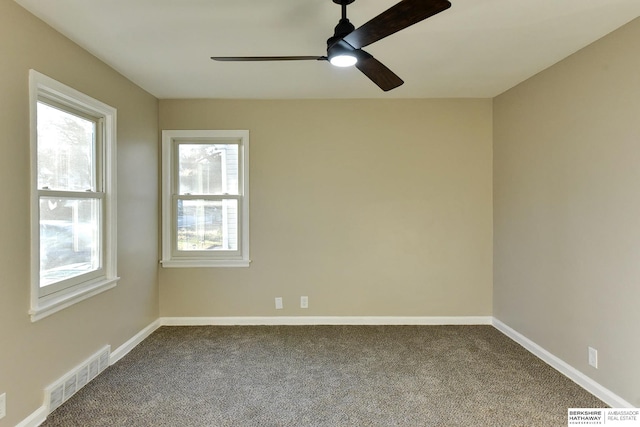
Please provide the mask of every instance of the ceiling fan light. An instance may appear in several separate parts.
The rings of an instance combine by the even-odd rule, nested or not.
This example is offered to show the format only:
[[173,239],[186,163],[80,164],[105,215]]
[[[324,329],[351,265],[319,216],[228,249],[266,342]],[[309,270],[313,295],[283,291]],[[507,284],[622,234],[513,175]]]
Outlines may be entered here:
[[355,65],[357,63],[357,59],[356,57],[352,55],[343,54],[341,55],[336,55],[331,57],[330,59],[330,63],[335,66],[340,67],[347,67]]

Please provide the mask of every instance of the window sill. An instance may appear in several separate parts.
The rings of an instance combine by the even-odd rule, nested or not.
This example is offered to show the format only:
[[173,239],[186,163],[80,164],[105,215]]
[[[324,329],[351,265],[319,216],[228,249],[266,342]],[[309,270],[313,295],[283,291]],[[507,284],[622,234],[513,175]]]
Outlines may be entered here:
[[249,267],[252,260],[239,260],[235,259],[223,260],[219,259],[215,260],[200,259],[196,260],[191,259],[187,260],[172,259],[166,260],[159,261],[163,268],[196,268],[200,267],[204,268],[221,267]]
[[77,303],[115,287],[120,277],[106,279],[87,285],[82,286],[75,290],[63,293],[62,295],[53,295],[45,297],[39,299],[35,306],[28,312],[31,316],[31,321],[34,322],[46,317]]

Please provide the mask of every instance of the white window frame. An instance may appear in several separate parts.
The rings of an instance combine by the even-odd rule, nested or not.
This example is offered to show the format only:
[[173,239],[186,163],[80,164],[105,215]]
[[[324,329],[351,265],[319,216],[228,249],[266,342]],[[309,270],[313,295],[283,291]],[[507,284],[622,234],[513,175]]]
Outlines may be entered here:
[[[250,263],[249,252],[249,130],[162,130],[162,253],[161,266],[169,267],[249,267]],[[176,244],[177,220],[176,216],[175,201],[178,194],[177,145],[181,143],[193,143],[198,142],[212,144],[237,143],[239,147],[238,152],[239,156],[238,197],[238,250],[233,252],[225,251],[194,251],[177,255]]]
[[[36,321],[93,296],[115,287],[119,279],[117,275],[116,172],[116,109],[34,70],[30,70],[29,74],[31,193],[31,305],[29,312],[32,321]],[[97,168],[102,186],[101,190],[102,206],[101,214],[102,232],[102,251],[101,268],[95,272],[81,276],[84,280],[71,279],[64,282],[64,286],[56,286],[56,292],[40,287],[40,222],[39,205],[40,197],[48,195],[47,190],[38,188],[37,105],[39,100],[45,100],[71,112],[79,112],[98,119],[100,123],[101,135],[98,136],[100,152],[97,157]],[[55,195],[56,191],[50,191],[51,195]]]

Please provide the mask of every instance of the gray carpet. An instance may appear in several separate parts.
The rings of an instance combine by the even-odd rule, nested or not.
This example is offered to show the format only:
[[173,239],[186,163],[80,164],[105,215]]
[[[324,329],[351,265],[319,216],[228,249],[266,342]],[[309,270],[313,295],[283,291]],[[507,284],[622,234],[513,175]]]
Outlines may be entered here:
[[566,426],[568,407],[607,407],[604,403],[535,357],[491,326],[256,326],[208,327],[162,327],[50,415],[43,426],[172,426],[470,426]]

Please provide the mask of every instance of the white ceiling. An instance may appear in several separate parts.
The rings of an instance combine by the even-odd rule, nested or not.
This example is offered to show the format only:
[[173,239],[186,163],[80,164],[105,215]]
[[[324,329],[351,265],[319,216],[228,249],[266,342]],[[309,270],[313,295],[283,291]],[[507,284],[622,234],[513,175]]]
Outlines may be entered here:
[[[224,63],[211,61],[210,56],[326,55],[326,41],[340,17],[340,6],[326,0],[14,0],[31,12],[158,98],[396,98],[493,97],[582,48],[640,15],[640,0],[453,0],[450,9],[369,46],[365,49],[406,81],[402,87],[384,93],[355,68],[335,68],[325,61],[308,61],[257,63]],[[348,7],[348,18],[357,28],[400,0],[357,0]]]

